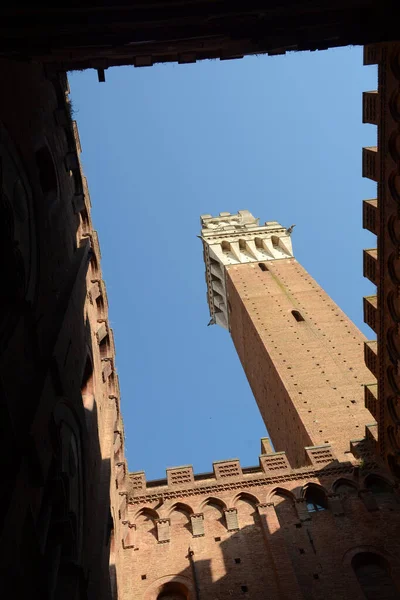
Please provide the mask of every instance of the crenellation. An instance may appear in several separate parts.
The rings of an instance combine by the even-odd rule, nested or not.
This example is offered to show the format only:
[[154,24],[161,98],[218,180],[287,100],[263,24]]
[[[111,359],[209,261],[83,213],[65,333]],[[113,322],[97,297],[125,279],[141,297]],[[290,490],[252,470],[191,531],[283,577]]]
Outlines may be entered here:
[[221,461],[217,461],[213,463],[214,472],[216,480],[227,479],[234,477],[234,478],[242,476],[242,470],[238,459],[230,459],[232,460]]
[[284,473],[291,469],[285,452],[272,452],[268,454],[262,455],[259,458],[260,466],[265,475],[273,473]]
[[337,461],[333,453],[330,445],[326,444],[319,446],[313,447],[309,447],[305,448],[306,452],[311,464],[316,467],[321,466],[325,464],[331,464]]
[[[167,469],[167,478],[147,481],[143,471],[132,473],[127,477],[129,500],[136,503],[144,498],[175,498],[180,495],[183,497],[215,491],[215,493],[225,489],[238,489],[246,485],[251,487],[269,485],[279,482],[292,481],[296,479],[302,480],[315,477],[322,467],[324,473],[344,473],[351,472],[361,459],[360,450],[357,458],[349,453],[347,462],[339,463],[329,445],[309,447],[304,450],[309,457],[309,465],[299,468],[292,468],[289,463],[285,452],[273,452],[269,454],[259,455],[259,466],[241,468],[239,460],[235,459],[213,462],[214,471],[209,473],[194,474],[192,465]],[[115,452],[119,451],[119,432],[115,432],[116,438]],[[262,450],[266,448],[268,438],[262,438],[261,443]]]
[[167,474],[167,478],[168,486],[179,486],[183,485],[192,484],[194,480],[193,473],[193,467],[191,465],[174,468],[169,468],[166,470]]

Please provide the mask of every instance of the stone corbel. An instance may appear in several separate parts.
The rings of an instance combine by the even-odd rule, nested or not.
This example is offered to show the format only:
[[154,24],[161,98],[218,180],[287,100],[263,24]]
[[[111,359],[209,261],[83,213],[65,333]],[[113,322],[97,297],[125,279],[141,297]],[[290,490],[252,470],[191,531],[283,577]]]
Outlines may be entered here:
[[170,541],[170,519],[168,518],[163,518],[165,519],[160,519],[156,520],[157,534],[158,543],[165,543]]
[[200,537],[204,536],[204,517],[203,513],[200,513],[196,514],[192,514],[190,518],[191,518],[192,533],[193,537]]
[[238,517],[236,508],[226,508],[228,509],[224,509],[224,511],[226,522],[227,530],[230,531],[235,531],[239,530]]

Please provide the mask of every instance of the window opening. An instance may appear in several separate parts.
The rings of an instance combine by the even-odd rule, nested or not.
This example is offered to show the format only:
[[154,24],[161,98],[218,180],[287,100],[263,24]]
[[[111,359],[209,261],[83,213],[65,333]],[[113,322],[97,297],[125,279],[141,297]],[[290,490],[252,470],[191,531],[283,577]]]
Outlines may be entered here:
[[292,310],[291,312],[296,321],[299,322],[305,321],[305,320],[301,313],[297,310]]
[[374,495],[389,494],[393,493],[392,487],[385,480],[378,476],[370,475],[367,479],[365,483],[366,488],[370,490]]
[[269,270],[268,269],[267,266],[263,263],[258,263],[258,265],[261,271],[265,272]]
[[315,486],[308,486],[305,496],[307,507],[308,512],[320,512],[325,510],[328,508],[327,503],[327,499],[325,494],[323,490]]

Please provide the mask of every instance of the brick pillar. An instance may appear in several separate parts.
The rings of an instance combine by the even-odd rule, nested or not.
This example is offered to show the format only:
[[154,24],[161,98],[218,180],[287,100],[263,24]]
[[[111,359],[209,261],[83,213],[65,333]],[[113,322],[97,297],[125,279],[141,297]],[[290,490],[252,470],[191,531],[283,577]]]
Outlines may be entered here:
[[279,600],[304,600],[298,581],[295,574],[291,560],[287,551],[286,544],[282,534],[276,513],[273,503],[261,504],[257,506],[261,522],[264,537],[276,575],[278,588],[280,589],[280,596]]

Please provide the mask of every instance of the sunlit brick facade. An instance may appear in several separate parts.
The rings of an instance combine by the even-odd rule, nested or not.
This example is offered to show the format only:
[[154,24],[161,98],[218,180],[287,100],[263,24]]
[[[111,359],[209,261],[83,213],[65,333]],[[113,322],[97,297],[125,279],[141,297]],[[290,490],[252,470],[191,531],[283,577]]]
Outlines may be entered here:
[[274,451],[268,438],[263,439],[257,467],[243,468],[237,459],[214,462],[212,473],[195,475],[191,466],[168,469],[166,480],[146,482],[144,472],[131,473],[128,486],[127,528],[124,543],[122,599],[153,600],[167,598],[199,600],[203,598],[295,599],[398,599],[400,587],[400,544],[393,532],[400,524],[400,506],[396,483],[375,453],[377,425],[364,403],[376,386],[375,376],[364,364],[364,336],[294,258],[290,230],[271,220],[262,225],[246,210],[234,215],[222,213],[217,217],[202,215],[201,222],[211,323],[225,327],[230,333],[274,445]]

